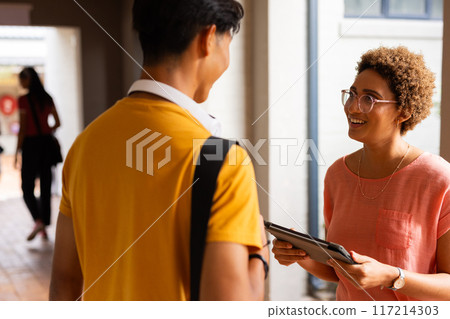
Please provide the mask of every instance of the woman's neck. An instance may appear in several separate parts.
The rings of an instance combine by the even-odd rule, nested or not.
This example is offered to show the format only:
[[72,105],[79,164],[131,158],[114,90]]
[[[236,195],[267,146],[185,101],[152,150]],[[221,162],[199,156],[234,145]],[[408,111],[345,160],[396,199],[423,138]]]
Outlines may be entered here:
[[386,162],[400,158],[404,155],[409,144],[406,142],[399,136],[393,140],[385,142],[374,144],[364,144],[363,147],[365,160],[368,162],[374,162],[378,163],[382,162]]
[[[360,155],[360,168],[361,176],[369,178],[381,178],[389,175],[398,167],[399,170],[410,162],[406,157],[407,153],[409,153],[409,145],[400,136],[392,141],[369,145],[365,144]],[[399,168],[399,164],[401,164]]]

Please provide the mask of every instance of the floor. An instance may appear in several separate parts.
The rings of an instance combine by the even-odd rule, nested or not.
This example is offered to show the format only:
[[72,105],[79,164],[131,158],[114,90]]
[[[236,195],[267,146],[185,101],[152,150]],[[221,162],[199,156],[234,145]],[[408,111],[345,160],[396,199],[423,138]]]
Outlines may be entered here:
[[[27,242],[26,238],[33,227],[33,222],[21,197],[20,184],[20,174],[12,167],[13,159],[2,157],[2,176],[0,180],[0,301],[31,300],[48,300],[48,296],[54,240],[54,224],[48,228],[49,240],[44,240],[38,235],[32,242]],[[53,197],[52,202],[53,221],[56,219],[59,201],[59,197]]]

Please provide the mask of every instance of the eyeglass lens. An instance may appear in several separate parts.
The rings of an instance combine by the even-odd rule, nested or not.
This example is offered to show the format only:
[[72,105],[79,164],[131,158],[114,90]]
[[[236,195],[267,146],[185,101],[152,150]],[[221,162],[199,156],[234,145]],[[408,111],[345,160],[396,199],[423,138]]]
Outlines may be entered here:
[[[363,95],[359,97],[359,106],[360,110],[364,113],[366,113],[370,112],[374,103],[374,99],[369,95]],[[343,92],[342,95],[342,102],[345,107],[350,107],[358,97],[353,93],[351,92]]]

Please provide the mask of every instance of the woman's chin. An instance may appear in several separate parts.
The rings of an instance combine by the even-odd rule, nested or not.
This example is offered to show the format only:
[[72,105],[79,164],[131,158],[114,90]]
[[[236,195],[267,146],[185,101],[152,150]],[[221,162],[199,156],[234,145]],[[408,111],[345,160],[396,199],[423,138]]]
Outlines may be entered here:
[[350,138],[356,141],[363,143],[363,141],[360,135],[355,133],[352,129],[349,129],[348,134],[349,138]]

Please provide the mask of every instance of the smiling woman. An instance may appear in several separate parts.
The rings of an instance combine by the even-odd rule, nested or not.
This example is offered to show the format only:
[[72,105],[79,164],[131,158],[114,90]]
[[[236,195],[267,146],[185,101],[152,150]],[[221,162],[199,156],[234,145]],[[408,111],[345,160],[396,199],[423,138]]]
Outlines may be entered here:
[[357,75],[349,90],[342,90],[342,100],[349,127],[348,131],[349,137],[363,143],[363,148],[336,161],[328,170],[325,178],[324,199],[324,217],[327,230],[327,240],[343,245],[351,254],[357,265],[352,265],[333,260],[326,266],[313,261],[301,251],[284,242],[275,242],[273,251],[277,260],[285,266],[295,262],[317,277],[338,283],[337,300],[450,300],[450,294],[450,199],[450,164],[440,157],[423,151],[405,142],[402,136],[430,114],[434,84],[434,76],[426,66],[422,56],[411,52],[405,47],[390,48],[382,47],[364,53],[358,65]]
[[365,143],[378,143],[382,141],[390,140],[395,137],[394,131],[399,130],[401,135],[403,123],[409,119],[407,113],[401,109],[401,106],[388,84],[380,74],[373,69],[366,69],[358,75],[350,90],[350,95],[356,97],[361,96],[357,99],[351,97],[344,106],[344,110],[348,119],[349,125],[349,136],[353,139]]

